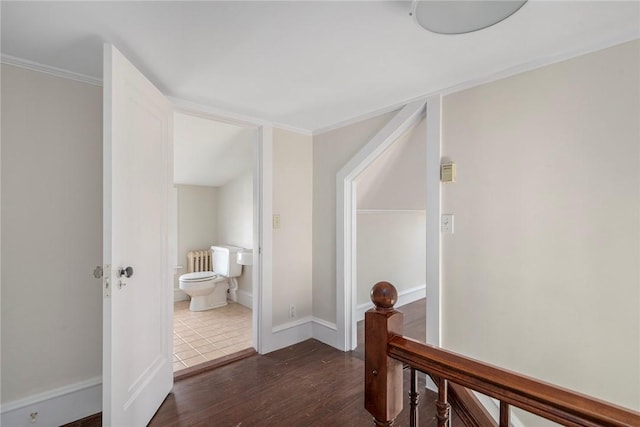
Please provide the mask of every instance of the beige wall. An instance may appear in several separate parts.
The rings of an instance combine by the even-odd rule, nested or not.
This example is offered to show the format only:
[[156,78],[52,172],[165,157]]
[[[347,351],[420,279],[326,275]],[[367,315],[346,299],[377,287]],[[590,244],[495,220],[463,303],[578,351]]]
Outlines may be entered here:
[[[217,224],[218,236],[215,243],[228,244],[249,249],[253,248],[253,175],[251,169],[235,178],[219,188],[218,205],[218,217]],[[252,266],[243,266],[242,276],[238,278],[238,289],[247,294],[252,295]]]
[[102,301],[101,282],[93,278],[92,271],[102,260],[102,88],[2,64],[2,166],[2,267],[1,337],[2,403],[8,402],[37,393],[87,380],[101,375],[102,339]]
[[[273,130],[273,213],[280,215],[281,221],[280,229],[273,229],[273,270],[272,293],[273,303],[272,308],[273,326],[277,326],[312,315],[312,169],[313,165],[312,154],[312,137],[278,129]],[[289,318],[289,306],[292,304],[296,306],[296,318]]]
[[343,166],[380,130],[385,126],[395,113],[393,112],[321,134],[313,137],[313,292],[312,296],[313,306],[313,315],[329,322],[336,322],[336,179],[336,175]]
[[[443,343],[449,349],[633,408],[640,409],[640,94],[640,42],[635,41],[444,97],[443,154],[457,163],[458,183],[442,187],[443,212],[455,214],[455,234],[442,236],[443,314]],[[539,424],[526,417],[527,426]]]
[[218,239],[217,225],[218,207],[218,188],[214,187],[189,185],[175,185],[177,192],[177,237],[178,265],[184,266],[175,277],[175,289],[179,287],[179,275],[187,273],[188,269],[187,253],[192,250],[209,249]]
[[420,122],[404,134],[376,160],[363,171],[356,181],[357,185],[357,209],[426,210],[426,121],[424,117]]

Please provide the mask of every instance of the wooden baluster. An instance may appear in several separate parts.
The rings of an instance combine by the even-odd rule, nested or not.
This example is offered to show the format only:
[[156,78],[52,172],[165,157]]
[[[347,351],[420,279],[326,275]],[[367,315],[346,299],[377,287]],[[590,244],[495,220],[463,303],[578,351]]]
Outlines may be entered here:
[[499,426],[502,427],[509,427],[510,425],[510,406],[509,404],[502,401],[500,401],[500,421]]
[[410,371],[411,379],[411,389],[409,393],[410,407],[410,427],[418,427],[418,405],[419,401],[418,384],[418,377],[415,369],[411,367]]
[[392,308],[397,300],[397,292],[393,285],[387,282],[379,282],[371,289],[371,299],[375,307],[365,313],[365,408],[374,417],[374,426],[392,426],[395,419],[402,410],[403,404],[402,363],[387,356],[387,351],[388,340],[394,335],[403,335],[403,314]]
[[438,399],[436,403],[436,416],[438,420],[438,427],[448,427],[450,420],[450,405],[447,400],[448,388],[448,382],[446,379],[442,378],[439,385],[438,392]]

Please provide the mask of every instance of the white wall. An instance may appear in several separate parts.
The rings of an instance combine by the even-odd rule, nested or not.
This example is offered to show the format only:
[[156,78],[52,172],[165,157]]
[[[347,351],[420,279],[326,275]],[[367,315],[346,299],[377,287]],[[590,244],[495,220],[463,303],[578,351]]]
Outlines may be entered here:
[[[411,296],[398,301],[404,304],[426,296],[426,272],[425,266],[426,252],[426,123],[424,119],[402,135],[356,179],[357,216],[356,237],[357,251],[357,297],[358,313],[363,312],[362,305],[371,306],[369,294],[372,286],[382,280],[392,282],[401,296]],[[419,287],[425,288],[420,292]]]
[[378,131],[382,129],[396,113],[392,112],[341,128],[313,136],[313,291],[312,295],[313,307],[313,315],[328,322],[336,322],[336,206],[336,174]]
[[[273,326],[289,323],[312,315],[312,175],[313,159],[312,137],[274,128],[273,135],[273,213],[280,215],[281,222],[280,229],[273,229],[273,285],[272,290],[273,304],[272,308]],[[289,318],[289,307],[292,303],[296,308],[295,318]]]
[[[635,41],[448,96],[443,103],[443,154],[457,163],[458,183],[442,187],[443,212],[455,214],[455,234],[442,236],[443,344],[449,349],[607,400],[640,410],[640,221],[640,42]],[[527,416],[522,418],[528,426],[540,424]]]
[[2,64],[1,98],[2,108],[2,271],[1,334],[2,404],[58,388],[86,382],[101,375],[102,337],[102,302],[101,281],[93,278],[93,268],[102,262],[102,89],[98,87]]
[[218,188],[206,186],[186,185],[175,185],[177,193],[177,263],[184,267],[177,271],[174,282],[174,289],[179,289],[179,275],[188,273],[187,253],[192,250],[209,249],[218,239],[217,225],[218,207]]
[[363,171],[357,179],[357,209],[362,210],[426,210],[426,121],[424,117],[420,122],[401,136],[377,159]]
[[[228,244],[249,249],[253,247],[253,172],[249,170],[220,187],[218,192],[217,237],[215,243]],[[242,269],[242,275],[238,279],[239,301],[251,308],[250,300],[252,296],[252,267],[244,265]]]
[[372,211],[365,213],[361,211],[357,216],[357,305],[363,304],[372,305],[370,299],[370,292],[372,285],[380,281],[387,281],[394,284],[399,294],[403,294],[422,286],[421,298],[425,296],[426,272],[425,264],[426,254],[426,217],[424,211]]

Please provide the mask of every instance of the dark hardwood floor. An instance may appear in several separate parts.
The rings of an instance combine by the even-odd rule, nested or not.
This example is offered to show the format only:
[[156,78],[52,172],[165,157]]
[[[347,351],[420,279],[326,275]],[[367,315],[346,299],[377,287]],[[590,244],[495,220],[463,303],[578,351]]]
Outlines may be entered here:
[[[364,375],[363,344],[359,345],[356,351],[344,353],[315,340],[309,340],[263,356],[256,355],[176,382],[172,391],[151,421],[149,426],[192,426],[197,427],[212,426],[249,427],[272,426],[295,427],[320,426],[373,426],[370,415],[364,410]],[[401,308],[405,315],[405,335],[424,340],[425,334],[425,304],[423,300]],[[420,427],[435,426],[435,393],[425,392],[423,379],[421,384]],[[408,426],[408,411],[406,408],[396,422],[395,426]],[[408,380],[409,372],[405,371],[405,396],[409,386]],[[98,424],[71,424],[75,427],[92,427]]]

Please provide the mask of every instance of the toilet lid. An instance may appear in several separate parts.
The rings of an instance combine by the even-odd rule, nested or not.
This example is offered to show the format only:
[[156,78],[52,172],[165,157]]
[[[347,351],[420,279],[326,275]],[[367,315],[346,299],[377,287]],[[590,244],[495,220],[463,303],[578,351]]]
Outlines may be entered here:
[[179,277],[180,282],[181,281],[192,281],[190,282],[199,281],[203,281],[210,280],[216,277],[217,276],[214,272],[208,271],[206,272],[196,272],[184,274]]

